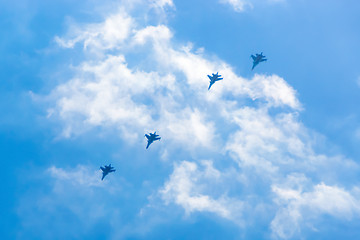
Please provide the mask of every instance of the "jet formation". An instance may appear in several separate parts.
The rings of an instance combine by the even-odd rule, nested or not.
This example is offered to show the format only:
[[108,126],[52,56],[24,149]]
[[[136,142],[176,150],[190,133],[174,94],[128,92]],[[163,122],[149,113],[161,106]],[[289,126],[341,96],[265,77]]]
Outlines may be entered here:
[[117,171],[113,168],[115,167],[110,166],[112,165],[110,163],[107,167],[106,164],[104,167],[100,167],[100,168],[102,171],[102,179],[100,180],[103,180],[106,175],[112,172],[113,172]]
[[152,143],[157,140],[160,140],[161,138],[162,137],[158,137],[160,136],[156,134],[156,130],[154,133],[145,134],[146,139],[147,137],[148,142],[146,148],[147,150],[148,148],[151,144]]
[[257,54],[256,52],[256,56],[252,55],[251,56],[253,60],[253,65],[251,70],[253,70],[255,67],[256,66],[261,62],[267,61],[267,59],[265,59],[265,57],[261,51],[261,54]]
[[218,75],[218,71],[216,74],[212,73],[212,76],[208,75],[207,75],[210,80],[210,84],[208,88],[209,91],[211,87],[216,81],[218,81],[224,79],[219,77],[221,77],[221,75]]
[[[267,61],[267,60],[263,54],[262,52],[259,54],[256,53],[256,56],[252,55],[251,56],[253,60],[253,65],[251,70],[252,70],[261,62]],[[146,149],[150,148],[149,147],[153,142],[161,139],[157,133],[156,135],[156,131],[153,133],[145,134],[145,136],[147,139],[147,144]],[[116,171],[113,166],[112,168],[110,163],[108,166],[100,167],[100,168],[102,171],[102,176],[101,180],[103,180],[107,174],[111,173]],[[214,83],[223,79],[217,72],[216,74],[212,73],[212,75],[213,76],[207,75],[210,80],[210,84],[208,88],[209,91],[211,87]]]

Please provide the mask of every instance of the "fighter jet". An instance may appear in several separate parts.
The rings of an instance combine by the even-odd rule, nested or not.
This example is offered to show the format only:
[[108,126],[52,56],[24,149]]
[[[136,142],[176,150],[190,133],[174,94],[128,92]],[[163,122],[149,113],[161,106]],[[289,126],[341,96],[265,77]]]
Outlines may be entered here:
[[100,180],[103,180],[106,175],[112,172],[113,172],[117,171],[113,168],[115,167],[110,166],[112,165],[110,163],[107,167],[106,164],[104,167],[100,167],[100,168],[102,171],[102,179]]
[[146,139],[147,137],[148,142],[146,148],[147,150],[151,143],[152,143],[157,140],[160,140],[161,138],[162,137],[158,137],[160,136],[156,134],[156,130],[154,133],[145,134]]
[[208,76],[210,80],[210,84],[208,88],[209,91],[211,87],[216,81],[218,81],[224,79],[219,77],[221,77],[221,75],[218,75],[218,71],[216,74],[212,73],[212,76],[208,75],[206,76]]
[[255,67],[256,66],[261,62],[266,61],[268,60],[266,59],[265,58],[265,57],[261,51],[261,54],[257,54],[256,52],[256,56],[252,55],[251,56],[253,60],[253,62],[252,71]]

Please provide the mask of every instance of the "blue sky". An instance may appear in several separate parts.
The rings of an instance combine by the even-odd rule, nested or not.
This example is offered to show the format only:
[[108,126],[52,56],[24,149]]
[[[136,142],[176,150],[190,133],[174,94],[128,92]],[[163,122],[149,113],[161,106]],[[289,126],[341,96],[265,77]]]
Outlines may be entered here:
[[[1,239],[353,239],[360,234],[360,199],[359,176],[360,111],[357,105],[360,100],[360,72],[358,64],[360,33],[359,1],[247,0],[178,1],[174,0],[98,1],[16,1],[0,1],[0,113],[0,154],[4,168],[1,176],[0,233]],[[264,52],[268,60],[251,71],[251,53]],[[156,130],[162,138],[147,149],[144,134]],[[214,84],[209,92],[207,74],[218,71],[225,79]],[[99,166],[110,163],[116,168],[116,172],[108,175],[102,182]]]

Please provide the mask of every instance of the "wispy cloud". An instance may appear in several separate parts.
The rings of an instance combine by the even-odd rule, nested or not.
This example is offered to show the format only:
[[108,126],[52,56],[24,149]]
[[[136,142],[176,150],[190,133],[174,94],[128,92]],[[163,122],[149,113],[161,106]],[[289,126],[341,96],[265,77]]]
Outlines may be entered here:
[[[67,239],[76,236],[87,236],[88,232],[97,225],[106,222],[110,225],[113,218],[119,218],[117,203],[119,199],[118,195],[127,187],[127,183],[122,178],[114,179],[111,185],[106,184],[107,180],[101,181],[101,175],[100,170],[95,171],[92,166],[78,165],[73,168],[61,168],[53,166],[38,174],[37,178],[46,183],[39,192],[38,185],[28,187],[31,191],[25,192],[17,206],[17,212],[21,219],[21,227],[17,232],[19,238],[62,238]],[[105,234],[110,237],[111,232]],[[106,203],[103,199],[106,198]]]
[[172,0],[152,0],[151,2],[154,6],[159,8],[163,8],[167,6],[169,7],[173,7],[175,6]]
[[67,170],[53,166],[51,167],[47,170],[51,177],[57,180],[62,181],[68,181],[69,183],[83,187],[102,186],[101,183],[99,175],[99,171],[91,171],[91,169],[87,167],[81,165],[77,165],[72,169],[67,169]]
[[220,0],[220,3],[232,5],[230,6],[235,10],[233,11],[239,12],[243,12],[246,8],[247,7],[251,8],[253,7],[251,3],[249,1],[245,0]]
[[339,218],[348,220],[352,219],[354,215],[358,215],[360,211],[359,191],[358,187],[351,191],[349,191],[335,186],[331,186],[321,183],[314,186],[313,187],[312,191],[306,192],[301,189],[286,189],[275,186],[272,189],[277,196],[276,201],[280,206],[280,208],[275,217],[271,223],[271,227],[275,236],[285,239],[291,239],[295,233],[299,233],[304,222],[308,225],[314,224],[314,220],[323,214],[325,214]]
[[219,2],[223,4],[230,5],[235,12],[243,12],[247,10],[248,9],[253,9],[257,4],[261,4],[278,3],[283,3],[287,1],[285,0],[219,0]]

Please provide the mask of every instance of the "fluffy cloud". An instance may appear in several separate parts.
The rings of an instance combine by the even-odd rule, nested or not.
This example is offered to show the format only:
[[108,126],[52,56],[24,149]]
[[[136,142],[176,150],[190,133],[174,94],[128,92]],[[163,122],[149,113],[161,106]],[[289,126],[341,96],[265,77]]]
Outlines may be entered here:
[[134,37],[134,42],[141,45],[145,43],[150,40],[154,41],[158,44],[162,44],[167,42],[172,37],[172,33],[170,31],[167,27],[163,25],[158,25],[160,26],[148,26],[141,30],[137,31]]
[[[226,149],[232,153],[235,159],[241,162],[241,166],[254,166],[267,172],[274,172],[280,167],[291,166],[300,159],[306,162],[306,158],[314,154],[310,144],[309,145],[310,138],[306,133],[306,129],[298,122],[296,113],[281,113],[274,116],[270,115],[267,108],[256,108],[245,107],[226,114],[229,120],[233,122],[239,126],[239,130],[232,134],[227,144]],[[293,168],[300,167],[297,163]]]
[[199,170],[197,164],[190,162],[184,161],[175,166],[174,170],[169,179],[165,184],[163,189],[160,190],[160,193],[167,204],[173,202],[183,207],[187,214],[197,211],[204,212],[202,211],[211,212],[219,215],[222,217],[236,221],[240,221],[241,210],[243,205],[241,201],[227,197],[223,195],[215,199],[211,196],[212,192],[209,186],[214,183],[222,177],[222,173],[213,167],[212,162],[207,161],[203,161],[204,170]]
[[102,23],[96,24],[89,24],[84,28],[80,28],[80,30],[77,26],[73,26],[66,41],[65,39],[59,37],[55,37],[55,41],[61,46],[67,48],[73,48],[77,43],[82,42],[85,49],[89,48],[94,49],[100,50],[107,49],[111,49],[119,47],[129,35],[133,24],[133,20],[126,13],[123,12],[110,16]]
[[[147,106],[145,102],[137,102],[134,98],[145,98],[155,94],[155,92],[164,88],[171,89],[174,79],[171,75],[160,77],[157,73],[153,72],[148,73],[140,71],[133,71],[127,68],[125,61],[123,56],[110,56],[104,61],[93,64],[89,63],[84,63],[79,69],[82,75],[88,76],[85,79],[81,77],[72,79],[72,80],[58,87],[54,92],[54,97],[60,97],[57,103],[60,117],[67,121],[65,136],[68,136],[76,130],[73,126],[77,115],[84,119],[83,124],[92,126],[112,125],[121,129],[127,129],[132,130],[136,127],[147,127],[151,120],[151,111]],[[158,79],[154,84],[153,79]]]

